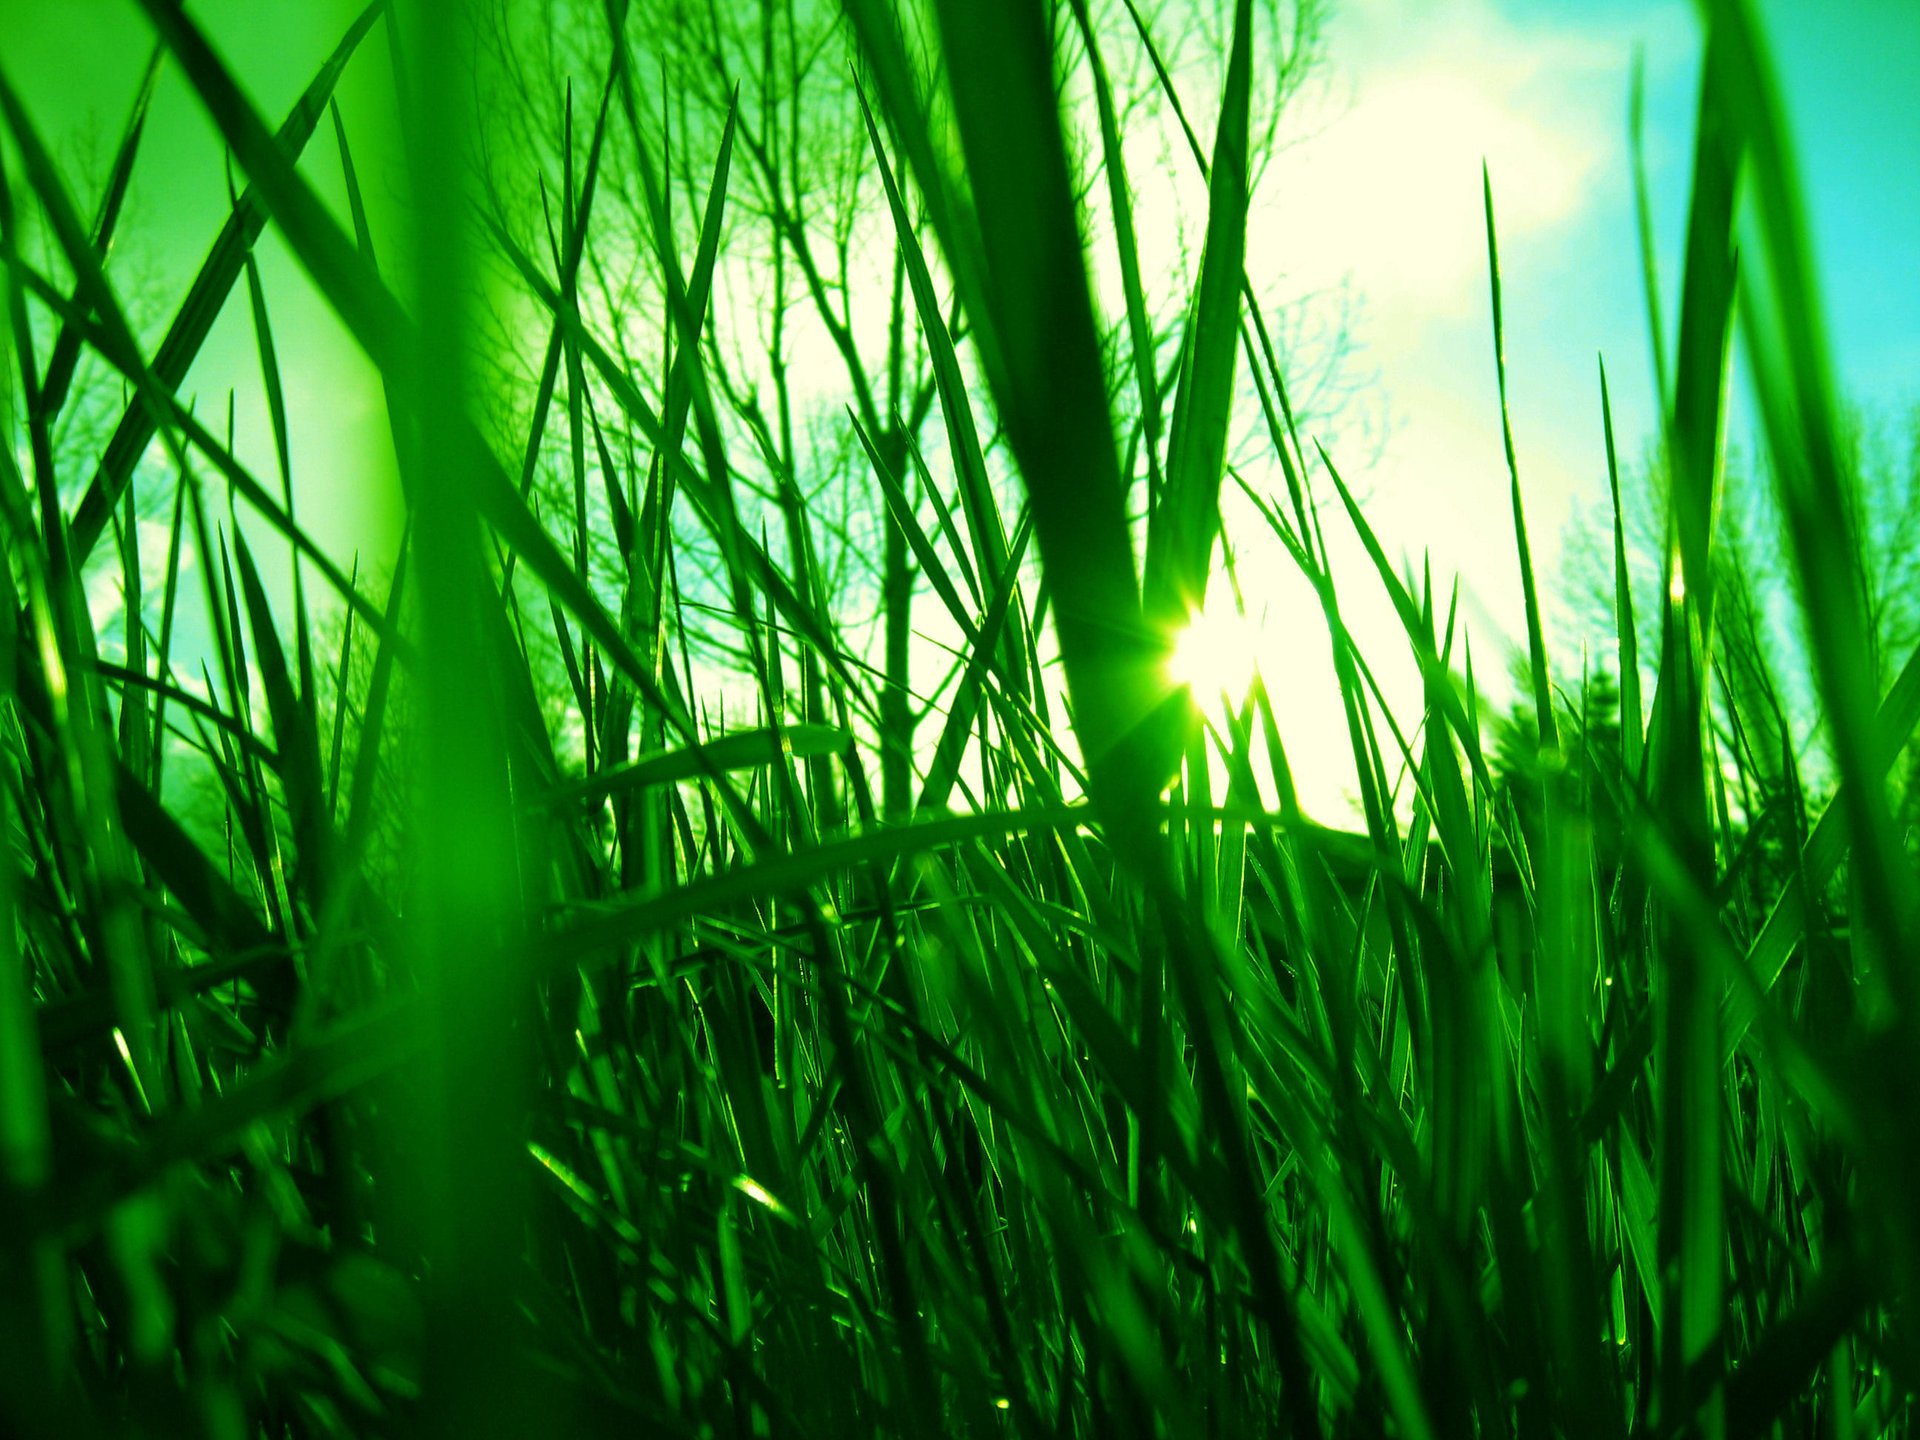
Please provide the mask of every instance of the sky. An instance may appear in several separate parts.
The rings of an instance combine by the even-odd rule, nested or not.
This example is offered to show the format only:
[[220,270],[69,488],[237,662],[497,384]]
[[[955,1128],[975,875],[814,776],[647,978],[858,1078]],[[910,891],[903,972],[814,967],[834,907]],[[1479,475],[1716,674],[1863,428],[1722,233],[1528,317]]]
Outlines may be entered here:
[[[1537,572],[1550,603],[1581,534],[1573,518],[1606,494],[1595,357],[1606,358],[1623,458],[1640,455],[1656,415],[1627,156],[1627,85],[1636,48],[1645,56],[1649,177],[1668,314],[1677,293],[1700,49],[1693,6],[1671,0],[1448,0],[1336,0],[1328,12],[1324,65],[1284,131],[1289,143],[1262,177],[1250,224],[1249,269],[1272,297],[1351,292],[1350,363],[1369,383],[1366,427],[1349,411],[1318,428],[1397,562],[1430,562],[1442,591],[1458,577],[1485,688],[1503,694],[1508,649],[1524,635],[1492,358],[1480,174],[1488,166],[1499,221],[1513,425]],[[1907,407],[1920,395],[1920,0],[1770,0],[1757,6],[1782,84],[1843,393],[1870,406]],[[270,234],[260,250],[289,388],[299,511],[325,547],[378,566],[393,547],[389,455],[375,377]],[[101,173],[135,92],[149,42],[133,0],[0,0],[0,66],[61,158]],[[219,143],[179,74],[164,73],[114,275],[155,336],[226,213]],[[1281,558],[1259,545],[1243,514],[1234,519],[1256,651],[1276,695],[1309,811],[1337,818],[1350,788],[1324,637]],[[192,9],[276,124],[358,9],[342,0],[201,0]],[[237,387],[239,448],[264,477],[273,472],[250,322],[238,291],[188,384],[206,412]],[[377,205],[394,190],[387,60],[377,31],[339,92],[363,178]],[[1332,525],[1350,624],[1372,653],[1392,654],[1392,619],[1341,525]],[[323,125],[305,169],[326,195],[339,196],[331,135]],[[1552,611],[1556,667],[1577,675],[1579,635],[1559,607]],[[1411,672],[1382,659],[1389,696],[1411,703]],[[1147,230],[1142,246],[1171,255],[1178,237]],[[1254,484],[1279,483],[1243,451]]]
[[[1579,676],[1581,636],[1559,592],[1594,530],[1574,524],[1577,510],[1603,506],[1608,495],[1596,357],[1605,357],[1622,463],[1641,456],[1657,416],[1627,145],[1630,74],[1636,48],[1644,56],[1649,185],[1670,348],[1685,225],[1701,43],[1692,5],[1673,3],[1540,4],[1508,0],[1344,0],[1330,11],[1322,85],[1307,102],[1309,137],[1280,156],[1258,193],[1248,251],[1301,293],[1349,283],[1361,301],[1351,332],[1352,363],[1373,378],[1388,424],[1376,444],[1332,418],[1329,447],[1396,562],[1430,561],[1438,588],[1459,577],[1483,693],[1504,694],[1507,659],[1526,637],[1492,349],[1480,165],[1490,173],[1499,230],[1510,404],[1529,533],[1557,675]],[[1910,408],[1920,401],[1920,3],[1774,1],[1757,7],[1771,45],[1812,221],[1811,232],[1842,394],[1869,407]],[[1261,629],[1267,676],[1297,676],[1303,697],[1329,696],[1333,680],[1322,636],[1281,621],[1306,601],[1283,567],[1248,565],[1270,621]],[[1343,725],[1331,702],[1304,697],[1281,708],[1290,749],[1336,757]],[[1394,654],[1382,587],[1357,582],[1341,589],[1352,627],[1372,654]],[[1309,811],[1340,813],[1352,768],[1307,766]],[[1385,665],[1388,693],[1417,715],[1412,667]],[[1364,560],[1351,542],[1334,547],[1341,572],[1364,581]],[[1737,389],[1730,402],[1730,434],[1743,433],[1748,409]]]

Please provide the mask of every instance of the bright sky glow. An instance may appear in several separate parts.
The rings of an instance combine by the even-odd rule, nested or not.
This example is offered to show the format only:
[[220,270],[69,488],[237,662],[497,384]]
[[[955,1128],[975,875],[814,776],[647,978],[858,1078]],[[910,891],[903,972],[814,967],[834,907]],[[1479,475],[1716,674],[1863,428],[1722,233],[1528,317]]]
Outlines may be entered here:
[[1167,669],[1171,682],[1192,688],[1196,702],[1204,706],[1224,694],[1237,705],[1252,686],[1263,645],[1260,624],[1226,606],[1212,606],[1192,618],[1186,628],[1177,635]]
[[[1490,170],[1499,227],[1511,404],[1529,531],[1556,665],[1581,644],[1558,580],[1587,533],[1573,522],[1607,495],[1596,358],[1606,359],[1622,461],[1638,462],[1658,414],[1633,213],[1627,118],[1632,55],[1644,54],[1649,177],[1669,347],[1680,276],[1700,53],[1696,7],[1677,0],[1609,0],[1576,7],[1502,0],[1344,0],[1332,8],[1320,108],[1263,178],[1250,224],[1249,257],[1278,299],[1350,285],[1362,304],[1351,333],[1356,363],[1386,413],[1385,443],[1373,448],[1338,416],[1311,424],[1358,495],[1391,560],[1416,575],[1430,562],[1438,605],[1458,578],[1480,691],[1497,705],[1506,697],[1506,657],[1526,637],[1493,366],[1480,167]],[[1805,188],[1841,390],[1851,400],[1901,407],[1920,399],[1920,110],[1920,6],[1875,0],[1840,11],[1801,0],[1756,5],[1771,44]],[[1280,713],[1307,810],[1337,821],[1349,812],[1353,773],[1311,595],[1282,557],[1255,552],[1256,523],[1229,511],[1248,603],[1299,621],[1265,627],[1262,672],[1298,678]],[[1337,507],[1322,508],[1345,619],[1401,715],[1418,716],[1418,682],[1383,589]],[[1280,480],[1256,435],[1235,453],[1249,479],[1277,493]],[[1742,435],[1747,407],[1736,380],[1729,433]],[[1278,646],[1312,652],[1309,671],[1279,659]]]

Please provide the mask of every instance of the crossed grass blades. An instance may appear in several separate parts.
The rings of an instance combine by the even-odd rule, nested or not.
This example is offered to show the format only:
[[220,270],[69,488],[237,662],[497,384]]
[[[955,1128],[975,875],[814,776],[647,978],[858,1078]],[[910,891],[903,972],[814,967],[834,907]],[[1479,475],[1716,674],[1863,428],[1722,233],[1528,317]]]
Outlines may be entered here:
[[[339,110],[329,115],[351,223],[343,227],[302,173],[337,79],[377,24],[408,65],[404,116],[418,213],[462,215],[466,100],[449,13],[361,14],[278,131],[270,130],[180,7],[142,0],[165,57],[197,91],[247,181],[156,351],[137,342],[106,265],[153,89],[151,70],[90,221],[7,84],[0,214],[10,346],[0,497],[12,587],[0,612],[6,866],[0,868],[0,1402],[12,1433],[899,1435],[1910,1434],[1920,1247],[1914,1155],[1916,890],[1883,779],[1920,715],[1920,656],[1877,694],[1823,340],[1793,174],[1758,38],[1740,3],[1711,3],[1672,375],[1646,246],[1672,496],[1659,654],[1640,657],[1618,525],[1620,728],[1610,744],[1544,646],[1510,428],[1506,430],[1540,763],[1508,780],[1490,770],[1471,662],[1451,606],[1393,569],[1328,455],[1303,443],[1244,268],[1253,24],[1240,0],[1206,172],[1206,242],[1168,393],[1151,350],[1115,108],[1088,8],[941,0],[927,13],[847,0],[868,132],[949,441],[943,476],[862,437],[892,520],[964,640],[908,815],[876,817],[876,696],[799,526],[784,558],[751,525],[704,345],[735,133],[726,128],[702,214],[673,211],[618,0],[587,146],[569,144],[550,255],[527,254],[503,224],[428,223],[376,251]],[[1299,813],[1276,718],[1295,682],[1276,675],[1211,723],[1161,677],[1172,630],[1206,590],[1242,356],[1286,493],[1247,493],[1321,601],[1351,734],[1365,833],[1325,832]],[[385,380],[409,509],[404,562],[381,597],[310,542],[294,513],[286,407],[254,245],[273,225]],[[1727,684],[1715,621],[1713,524],[1736,310],[1785,519],[1836,791],[1822,810],[1796,766],[1769,671]],[[581,307],[602,156],[625,145],[651,227],[666,350],[638,379]],[[469,283],[488,245],[550,325],[530,432],[504,459],[471,420]],[[1054,96],[1061,65],[1090,75],[1127,305],[1119,384],[1138,390],[1123,461]],[[243,276],[277,443],[278,485],[254,475],[177,391]],[[1419,715],[1391,715],[1341,620],[1342,595],[1384,585],[1425,684]],[[724,724],[687,663],[692,637],[729,627],[758,701],[754,724]],[[126,410],[98,455],[54,442],[85,355],[123,382]],[[211,504],[222,493],[290,545],[292,613],[277,615],[249,543]],[[539,516],[529,480],[548,425],[570,435],[573,515]],[[108,659],[81,578],[104,552],[123,581]],[[989,419],[1002,429],[1026,502],[1003,516],[984,460]],[[1332,575],[1322,516],[1354,526],[1376,573]],[[143,592],[149,512],[170,516],[158,614]],[[719,621],[683,601],[678,574],[697,563],[721,577]],[[1486,191],[1494,348],[1506,421],[1494,191]],[[618,594],[587,571],[588,525],[618,539]],[[1137,571],[1127,480],[1145,444],[1144,573]],[[185,663],[174,640],[199,604],[210,655]],[[198,818],[186,774],[218,795],[219,826]],[[417,277],[403,306],[375,255]],[[1041,666],[1050,621],[1066,694]]]

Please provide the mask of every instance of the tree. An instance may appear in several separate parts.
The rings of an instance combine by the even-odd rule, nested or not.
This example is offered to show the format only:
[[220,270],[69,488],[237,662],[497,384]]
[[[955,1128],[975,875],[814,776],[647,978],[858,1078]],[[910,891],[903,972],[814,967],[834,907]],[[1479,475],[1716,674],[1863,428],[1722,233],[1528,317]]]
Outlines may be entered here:
[[[968,462],[949,447],[934,368],[880,177],[887,132],[871,132],[861,110],[861,60],[833,0],[764,0],[745,6],[640,0],[630,10],[635,110],[611,93],[609,126],[640,125],[640,143],[606,147],[592,249],[582,265],[580,311],[618,344],[632,373],[665,375],[669,326],[653,300],[661,269],[660,241],[634,157],[656,155],[680,247],[689,251],[715,179],[713,156],[732,147],[706,366],[750,515],[769,528],[795,591],[873,613],[879,633],[873,723],[881,749],[881,808],[897,816],[911,808],[918,728],[953,672],[913,639],[921,569],[895,505],[904,503],[938,544],[942,530],[928,493]],[[579,184],[598,117],[585,95],[606,78],[601,6],[557,5],[530,24],[524,7],[501,2],[490,11],[490,51],[498,63],[488,184],[499,223],[521,235],[529,252],[556,251],[558,176]],[[1090,11],[1051,4],[1063,87],[1079,99],[1083,230],[1093,238],[1108,204],[1086,76],[1086,36],[1104,35],[1122,67],[1112,76],[1117,121],[1128,131],[1176,133],[1167,95],[1135,32],[1136,16],[1112,3]],[[1280,142],[1280,116],[1321,56],[1319,0],[1264,0],[1259,9],[1270,61],[1262,67],[1256,171]],[[1156,36],[1171,79],[1211,82],[1226,54],[1220,11],[1166,1],[1139,9],[1137,23]],[[612,582],[621,568],[604,543],[614,530],[599,506],[568,497],[569,486],[592,497],[595,440],[566,425],[550,438],[541,474],[557,505],[581,511],[582,550],[599,547],[598,569]],[[1157,285],[1148,348],[1154,370],[1168,366],[1182,317],[1178,286]],[[827,677],[814,653],[801,648],[795,719],[820,724],[834,713]],[[1153,467],[1167,416],[1130,413],[1139,477]],[[967,532],[1004,532],[1006,522],[969,501],[965,480],[944,503]],[[1113,394],[1131,396],[1126,323],[1111,322],[1108,348]],[[658,463],[645,439],[608,427],[635,468]],[[964,365],[968,337],[951,299],[942,302]],[[1314,370],[1331,376],[1345,354],[1337,333]],[[897,157],[888,156],[916,228],[920,217]],[[1005,511],[1011,498],[994,464],[992,511]],[[593,385],[568,356],[567,396]],[[520,394],[531,392],[537,368],[521,353]],[[930,20],[910,5],[901,12],[910,27]],[[854,635],[848,648],[864,659],[868,648]],[[584,395],[589,432],[597,404]]]
[[1523,659],[1515,663],[1513,703],[1495,721],[1491,770],[1499,791],[1511,803],[1522,832],[1508,843],[1539,841],[1544,787],[1553,786],[1558,804],[1574,808],[1593,824],[1595,850],[1617,863],[1623,798],[1632,781],[1623,764],[1621,694],[1614,672],[1603,666],[1588,670],[1577,693],[1556,693],[1556,749],[1544,750],[1526,665]]
[[[1722,680],[1757,700],[1767,690],[1776,692],[1769,708],[1801,718],[1783,738],[1804,753],[1819,723],[1797,604],[1797,586],[1782,533],[1771,471],[1765,451],[1729,448],[1715,538],[1716,584],[1727,607],[1721,614]],[[1920,641],[1920,402],[1901,409],[1853,408],[1844,435],[1850,487],[1842,494],[1861,544],[1851,566],[1872,647],[1876,689],[1883,694]],[[1660,595],[1665,587],[1667,480],[1658,445],[1649,445],[1639,463],[1622,468],[1622,516],[1642,664],[1650,666],[1657,651]],[[1564,546],[1560,603],[1579,635],[1610,639],[1617,633],[1611,510],[1603,505],[1576,509]],[[1771,764],[1778,765],[1778,741],[1774,740]]]

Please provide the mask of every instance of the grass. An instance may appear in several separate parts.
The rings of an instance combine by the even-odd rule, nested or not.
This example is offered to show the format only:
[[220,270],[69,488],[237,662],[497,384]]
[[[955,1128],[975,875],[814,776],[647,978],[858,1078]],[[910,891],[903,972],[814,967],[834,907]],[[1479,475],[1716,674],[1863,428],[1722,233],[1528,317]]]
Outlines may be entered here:
[[[1239,0],[1206,173],[1205,251],[1164,371],[1143,292],[1103,29],[1086,7],[846,1],[864,136],[944,443],[930,453],[869,395],[847,420],[891,536],[960,640],[919,744],[889,734],[903,695],[866,664],[856,607],[827,584],[802,482],[710,334],[737,147],[758,165],[767,135],[730,111],[690,214],[619,2],[609,5],[584,143],[569,99],[545,257],[469,193],[470,112],[450,13],[364,11],[278,132],[270,129],[183,9],[142,0],[160,43],[213,117],[247,183],[153,354],[135,338],[106,258],[143,137],[144,88],[91,221],[6,82],[0,209],[10,348],[0,499],[13,587],[0,611],[0,1344],[0,1413],[10,1434],[475,1434],[1306,1436],[1910,1435],[1920,1269],[1915,874],[1884,779],[1920,716],[1920,655],[1879,694],[1855,522],[1800,200],[1759,36],[1737,0],[1711,3],[1677,342],[1655,333],[1671,497],[1665,593],[1633,596],[1604,370],[1599,384],[1616,512],[1617,692],[1549,652],[1539,618],[1506,397],[1494,184],[1485,189],[1494,350],[1528,625],[1531,755],[1498,767],[1466,637],[1444,590],[1395,568],[1328,453],[1300,431],[1252,294],[1244,237],[1257,27]],[[1208,591],[1243,373],[1286,493],[1241,484],[1265,527],[1228,545],[1291,558],[1318,596],[1348,721],[1364,825],[1350,836],[1302,814],[1279,732],[1287,675],[1205,713],[1165,676],[1178,625]],[[405,558],[385,594],[312,543],[296,514],[287,394],[254,245],[271,225],[384,379],[407,503]],[[1736,342],[1750,355],[1835,792],[1826,803],[1789,744],[1781,682],[1717,604],[1725,394]],[[378,24],[404,65],[407,172],[423,225],[375,238],[338,108],[327,131],[348,193],[345,222],[312,189],[310,147],[342,70]],[[244,276],[278,474],[259,478],[178,391]],[[547,333],[508,454],[483,429],[475,293],[488,266],[513,278]],[[1088,76],[1127,312],[1113,336],[1094,312],[1077,222],[1086,185],[1056,110],[1063,66]],[[657,355],[599,329],[584,281],[608,255],[615,197],[642,219]],[[1341,614],[1370,585],[1384,586],[1423,684],[1417,714],[1390,712]],[[56,443],[81,356],[125,384],[125,415],[99,455]],[[1371,569],[1335,575],[1323,526],[1353,527]],[[124,603],[96,630],[84,577],[112,564]],[[1658,654],[1639,654],[1634,610],[1660,607]],[[738,659],[725,688],[692,654],[717,643]],[[1145,16],[1127,34],[1172,92]]]

